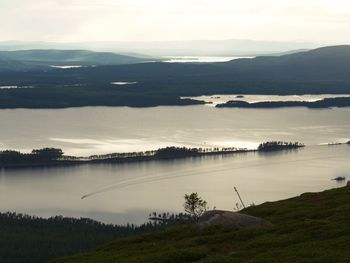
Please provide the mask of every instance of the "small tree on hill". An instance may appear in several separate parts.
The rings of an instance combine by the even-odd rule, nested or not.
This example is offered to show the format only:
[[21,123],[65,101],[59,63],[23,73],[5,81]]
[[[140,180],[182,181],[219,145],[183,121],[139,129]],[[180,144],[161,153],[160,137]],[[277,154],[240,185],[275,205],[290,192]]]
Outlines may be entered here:
[[207,210],[207,202],[205,201],[200,197],[199,197],[197,193],[193,193],[189,195],[186,194],[184,198],[185,198],[184,208],[185,212],[189,214],[195,221],[199,221],[198,220],[203,213]]

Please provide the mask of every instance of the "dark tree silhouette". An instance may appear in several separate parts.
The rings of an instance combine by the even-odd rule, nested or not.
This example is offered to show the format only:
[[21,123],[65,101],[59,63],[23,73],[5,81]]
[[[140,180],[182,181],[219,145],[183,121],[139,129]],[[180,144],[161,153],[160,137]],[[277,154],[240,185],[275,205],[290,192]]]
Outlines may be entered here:
[[198,221],[200,217],[207,209],[207,202],[205,201],[200,197],[199,197],[197,193],[193,193],[189,195],[186,194],[184,198],[185,198],[184,208],[185,212],[189,214],[195,221]]
[[61,149],[53,148],[44,148],[42,149],[34,149],[32,152],[32,154],[37,155],[40,159],[49,160],[56,160],[63,156],[64,153],[63,152]]
[[269,141],[271,142],[266,142],[259,145],[258,147],[258,151],[276,151],[281,150],[296,149],[304,146],[305,145],[298,142],[291,142],[273,141]]

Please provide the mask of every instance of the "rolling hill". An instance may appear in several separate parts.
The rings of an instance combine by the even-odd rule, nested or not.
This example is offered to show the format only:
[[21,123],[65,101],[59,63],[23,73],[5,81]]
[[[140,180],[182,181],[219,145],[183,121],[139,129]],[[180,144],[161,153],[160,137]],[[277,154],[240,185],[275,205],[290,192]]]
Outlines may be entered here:
[[252,78],[258,80],[282,80],[313,81],[334,81],[341,82],[350,80],[350,45],[345,46],[340,46],[326,47],[313,50],[280,56],[262,56],[251,59],[242,59],[236,60],[226,63],[223,66],[228,68],[241,79]]
[[[240,59],[227,62],[215,63],[165,63],[161,62],[137,63],[118,65],[109,65],[115,61],[121,63],[119,55],[107,57],[109,53],[99,53],[83,51],[60,52],[52,51],[47,54],[37,50],[35,54],[28,51],[17,52],[12,57],[7,53],[3,53],[9,62],[5,60],[3,64],[9,63],[17,70],[0,71],[0,86],[31,86],[33,89],[22,89],[0,90],[0,108],[14,108],[18,107],[41,108],[55,108],[79,106],[134,106],[138,107],[164,105],[182,105],[195,104],[194,101],[182,101],[180,96],[190,96],[220,94],[272,94],[283,95],[306,94],[350,94],[350,45],[327,47],[279,56],[262,56],[250,59]],[[19,70],[33,63],[37,66],[57,64],[66,65],[78,65],[93,63],[98,66],[63,69]],[[116,86],[114,82],[132,82],[132,85]],[[129,62],[136,60],[132,58]]]
[[113,242],[88,253],[51,261],[56,263],[101,262],[138,263],[193,262],[219,263],[238,262],[264,262],[268,263],[275,262],[293,263],[298,262],[348,262],[350,252],[345,248],[350,241],[350,226],[348,222],[350,214],[350,206],[348,201],[350,193],[350,186],[318,193],[305,193],[298,197],[276,202],[269,202],[243,210],[243,213],[263,218],[273,223],[273,227],[260,227],[244,228],[216,226],[201,229],[194,225],[184,225],[170,228],[156,233],[141,235]]
[[0,69],[13,70],[39,70],[46,67],[57,66],[87,66],[110,65],[115,65],[139,63],[145,62],[150,60],[150,58],[141,58],[133,56],[123,55],[107,52],[96,52],[84,50],[21,50],[17,51],[0,51]]

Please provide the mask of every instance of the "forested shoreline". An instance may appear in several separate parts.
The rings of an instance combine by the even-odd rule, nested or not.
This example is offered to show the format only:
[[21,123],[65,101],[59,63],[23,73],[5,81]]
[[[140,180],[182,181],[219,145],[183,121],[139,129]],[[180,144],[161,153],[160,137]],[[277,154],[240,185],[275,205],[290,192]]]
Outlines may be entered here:
[[77,253],[85,252],[103,244],[128,236],[133,235],[156,231],[161,229],[166,226],[160,222],[151,221],[138,226],[133,224],[118,225],[106,224],[87,218],[71,218],[60,216],[56,216],[48,218],[44,218],[22,214],[8,212],[6,213],[0,213],[0,262],[25,262],[29,263],[40,262],[45,262],[53,258],[71,255]]
[[295,107],[320,108],[343,107],[350,107],[350,97],[339,97],[335,98],[327,98],[320,100],[311,102],[307,101],[269,101],[249,103],[249,102],[237,100],[233,100],[223,103],[216,105],[216,108],[276,108],[291,107]]
[[304,144],[296,142],[289,142],[271,141],[259,145],[257,149],[252,149],[231,147],[199,148],[175,147],[167,147],[149,151],[119,153],[115,153],[100,155],[92,155],[88,157],[81,157],[64,155],[62,149],[52,148],[46,148],[34,150],[30,153],[23,153],[11,150],[0,151],[0,168],[14,168],[37,167],[71,165],[85,164],[108,163],[142,162],[144,161],[165,160],[192,157],[198,157],[214,155],[220,155],[235,154],[251,152],[261,152],[272,151],[289,150],[304,147]]
[[[205,95],[222,94],[254,94],[277,95],[328,94],[350,94],[350,78],[349,70],[350,46],[335,46],[316,49],[305,52],[272,57],[258,57],[251,59],[239,59],[226,62],[208,63],[165,63],[157,62],[122,65],[101,65],[86,67],[66,69],[51,69],[39,70],[35,68],[31,70],[0,70],[0,86],[7,87],[11,86],[16,88],[5,88],[0,90],[0,109],[29,108],[63,108],[89,106],[110,106],[151,107],[165,105],[191,105],[202,104],[206,102],[180,98]],[[130,82],[135,84],[122,86],[114,85],[115,82]],[[340,99],[332,101],[338,106],[342,106]],[[309,106],[325,107],[317,103]],[[265,106],[277,106],[276,102]],[[295,106],[300,103],[295,102],[289,106]],[[15,69],[21,67],[16,64]],[[249,107],[259,106],[254,104]],[[350,104],[348,99],[346,106]]]

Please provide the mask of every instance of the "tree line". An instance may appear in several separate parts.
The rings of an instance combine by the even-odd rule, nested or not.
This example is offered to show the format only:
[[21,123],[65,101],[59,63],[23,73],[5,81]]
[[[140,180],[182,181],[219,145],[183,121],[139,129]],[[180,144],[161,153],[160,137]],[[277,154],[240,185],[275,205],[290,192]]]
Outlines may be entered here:
[[84,252],[95,248],[101,245],[127,236],[145,233],[155,231],[163,228],[165,224],[150,222],[140,225],[129,224],[121,225],[104,224],[87,218],[80,218],[80,219],[57,216],[46,219],[38,217],[8,212],[9,213],[0,213],[0,259],[1,263],[12,263],[23,262],[27,263],[46,262],[51,259],[62,257]]
[[270,142],[261,143],[258,147],[258,151],[275,151],[289,149],[295,149],[306,146],[304,144],[297,142],[292,142],[274,141],[268,141]]
[[24,163],[43,162],[47,162],[59,160],[63,155],[64,154],[62,150],[61,149],[53,148],[44,148],[42,149],[35,149],[30,153],[22,153],[18,151],[9,150],[1,151],[0,154],[0,165],[22,164]]
[[[215,154],[225,154],[243,152],[254,151],[246,148],[226,147],[219,147],[205,148],[201,147],[197,148],[181,147],[176,147],[172,146],[153,150],[134,152],[116,153],[97,155],[93,155],[86,157],[64,155],[63,149],[53,148],[34,149],[29,153],[23,153],[11,150],[0,151],[0,167],[6,167],[26,165],[39,165],[62,164],[67,164],[88,162],[121,161],[137,161],[156,160],[199,156]],[[289,149],[294,149],[305,146],[303,144],[296,142],[271,141],[263,143],[258,146],[257,151],[273,151]]]
[[214,153],[232,152],[241,151],[246,151],[246,148],[226,147],[222,147],[204,148],[200,147],[198,148],[180,147],[176,147],[172,146],[170,147],[160,148],[156,150],[145,151],[135,152],[119,153],[115,153],[99,155],[92,155],[84,159],[90,160],[107,159],[130,158],[145,157],[166,158],[170,158],[183,157]]

